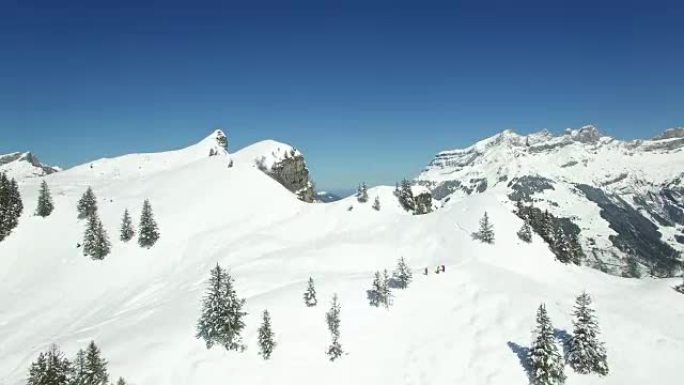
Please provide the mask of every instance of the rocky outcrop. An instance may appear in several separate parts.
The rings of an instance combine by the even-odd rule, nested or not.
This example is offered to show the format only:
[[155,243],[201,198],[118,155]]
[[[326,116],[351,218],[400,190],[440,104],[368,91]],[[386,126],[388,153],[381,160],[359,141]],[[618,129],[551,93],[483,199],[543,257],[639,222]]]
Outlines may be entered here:
[[25,177],[42,176],[48,175],[60,171],[61,169],[57,167],[48,166],[41,163],[39,159],[35,155],[30,152],[17,152],[5,155],[0,155],[0,171],[5,171],[11,176],[20,179]]
[[259,167],[265,172],[289,190],[296,194],[299,199],[305,202],[313,202],[315,197],[314,189],[310,177],[306,162],[302,154],[293,150],[285,154],[284,158],[274,162],[270,168]]

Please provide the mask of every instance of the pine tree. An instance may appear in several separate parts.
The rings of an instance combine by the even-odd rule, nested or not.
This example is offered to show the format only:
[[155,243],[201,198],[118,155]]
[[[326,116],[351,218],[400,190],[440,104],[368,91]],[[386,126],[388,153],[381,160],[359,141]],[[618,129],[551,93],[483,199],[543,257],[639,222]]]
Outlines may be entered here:
[[540,223],[539,234],[548,244],[554,239],[552,238],[554,231],[554,226],[552,217],[550,213],[546,209],[540,219],[541,225]]
[[568,249],[568,253],[570,261],[577,265],[582,265],[585,255],[580,244],[577,234],[571,233],[567,240]]
[[53,212],[54,206],[47,182],[44,179],[41,183],[38,200],[36,211],[36,215],[43,217],[47,217]]
[[573,323],[574,327],[573,336],[569,343],[569,347],[568,360],[571,367],[577,372],[582,374],[595,373],[603,376],[608,374],[607,356],[605,346],[599,339],[600,332],[597,320],[594,314],[591,297],[585,292],[578,296],[576,302],[573,313],[574,317]]
[[387,270],[385,269],[383,273],[381,286],[380,291],[381,302],[387,310],[392,304],[392,296],[390,284],[390,278]]
[[380,272],[376,271],[374,275],[374,279],[373,280],[371,289],[367,291],[367,295],[370,305],[377,307],[382,303],[382,278]]
[[380,211],[381,207],[380,200],[378,196],[376,196],[373,203],[372,208],[377,211]]
[[356,196],[358,202],[363,203],[367,202],[368,200],[367,187],[365,183],[363,183],[358,186]]
[[304,296],[304,301],[307,307],[312,307],[317,305],[316,291],[315,290],[313,278],[309,277],[308,284],[306,291],[304,293],[303,298]]
[[83,380],[83,384],[90,385],[108,385],[108,380],[107,361],[101,357],[100,350],[92,340],[86,349],[84,359],[84,368],[82,380]]
[[145,200],[143,206],[140,220],[138,244],[142,247],[150,248],[156,243],[160,236],[157,224],[154,219],[151,206],[148,200]]
[[89,256],[95,260],[102,260],[105,256],[109,254],[111,246],[106,232],[96,212],[92,214],[89,216],[84,236],[83,247],[83,252],[85,256]]
[[403,179],[401,183],[398,199],[401,205],[405,210],[410,212],[414,212],[416,208],[415,197],[414,199],[412,188],[410,183],[407,179]]
[[204,339],[208,349],[217,344],[224,346],[228,350],[244,350],[240,334],[244,327],[243,317],[247,314],[242,309],[246,300],[238,298],[233,286],[233,279],[228,273],[218,265],[211,271],[210,276],[209,287],[203,300],[201,315],[197,325],[197,333],[196,337]]
[[484,215],[480,221],[480,226],[478,231],[472,235],[474,239],[477,239],[484,243],[493,244],[494,242],[494,233],[493,226],[490,222],[489,217],[487,212],[485,212]]
[[532,382],[535,385],[556,385],[563,384],[566,378],[564,371],[564,366],[562,357],[559,351],[554,338],[554,330],[543,303],[538,309],[536,322],[537,322],[534,339],[529,354]]
[[120,230],[120,241],[127,242],[133,238],[135,233],[129,211],[125,209]]
[[29,370],[29,375],[27,381],[27,385],[69,385],[72,374],[72,370],[71,363],[65,358],[63,354],[56,345],[51,345],[47,353],[40,353],[36,361],[31,366]]
[[264,310],[262,324],[258,330],[258,343],[260,350],[260,354],[265,360],[269,359],[276,345],[275,338],[274,334],[271,328],[271,320],[269,312],[266,310]]
[[330,310],[326,314],[326,320],[332,339],[331,343],[326,354],[329,356],[330,361],[333,361],[340,357],[343,353],[342,347],[339,341],[340,335],[340,314],[341,310],[337,295],[338,294],[334,294],[332,301]]
[[86,382],[86,353],[83,349],[79,349],[77,353],[76,358],[73,365],[73,375],[69,385],[88,385]]
[[83,219],[87,218],[93,215],[97,212],[97,200],[93,191],[91,187],[88,187],[86,191],[82,196],[79,201],[77,206],[78,212],[78,218]]
[[125,380],[121,377],[120,376],[116,384],[117,385],[126,385],[126,384]]
[[564,263],[570,262],[569,247],[565,236],[562,228],[559,224],[555,229],[553,239],[553,249],[555,253],[558,260]]
[[529,222],[528,218],[526,217],[522,226],[518,232],[517,233],[518,237],[523,241],[527,243],[531,243],[532,239],[532,231]]
[[17,183],[14,179],[9,180],[4,173],[0,173],[0,241],[1,241],[10,234],[13,229],[18,225],[18,221],[23,211],[23,204]]
[[410,283],[412,279],[412,274],[410,269],[406,263],[404,257],[401,257],[398,262],[397,267],[393,274],[394,279],[397,287],[402,289],[406,289]]

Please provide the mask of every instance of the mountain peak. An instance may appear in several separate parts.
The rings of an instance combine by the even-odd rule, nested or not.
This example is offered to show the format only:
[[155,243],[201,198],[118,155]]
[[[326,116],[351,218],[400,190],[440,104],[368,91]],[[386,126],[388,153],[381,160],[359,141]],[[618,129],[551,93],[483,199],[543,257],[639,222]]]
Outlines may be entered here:
[[43,176],[57,172],[61,170],[59,167],[48,166],[41,163],[37,156],[30,152],[15,152],[10,154],[0,155],[0,171],[5,172],[11,177],[19,179],[37,176]]
[[673,127],[675,128],[670,128],[665,130],[662,134],[653,138],[655,140],[661,140],[679,138],[684,138],[684,127]]

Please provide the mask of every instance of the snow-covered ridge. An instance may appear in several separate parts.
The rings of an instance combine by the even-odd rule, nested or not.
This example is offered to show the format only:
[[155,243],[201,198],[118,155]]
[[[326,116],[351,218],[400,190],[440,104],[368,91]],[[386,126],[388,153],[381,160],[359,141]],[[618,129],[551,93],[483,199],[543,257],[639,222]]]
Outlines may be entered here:
[[42,164],[36,156],[30,152],[16,152],[11,154],[0,155],[0,172],[5,172],[9,177],[17,179],[48,175],[62,170],[61,168]]

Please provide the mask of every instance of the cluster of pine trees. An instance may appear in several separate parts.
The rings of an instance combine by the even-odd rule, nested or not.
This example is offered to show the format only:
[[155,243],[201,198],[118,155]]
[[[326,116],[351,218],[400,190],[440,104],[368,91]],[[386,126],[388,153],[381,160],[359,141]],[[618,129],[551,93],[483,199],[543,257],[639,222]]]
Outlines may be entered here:
[[548,245],[558,260],[564,263],[572,263],[580,265],[584,259],[585,255],[580,244],[577,233],[571,232],[566,235],[560,220],[548,212],[548,210],[542,212],[542,210],[533,206],[525,206],[518,200],[516,214],[525,221],[517,234],[520,239],[528,243],[532,241],[532,230],[538,234]]
[[416,208],[416,203],[412,192],[411,183],[407,179],[403,179],[401,184],[397,183],[394,193],[403,209],[410,212],[415,212]]
[[73,361],[68,360],[56,345],[51,345],[47,352],[40,353],[35,361],[31,364],[27,381],[27,385],[126,385],[125,379],[121,378],[115,383],[109,381],[109,374],[107,368],[107,362],[102,356],[100,350],[92,340],[85,350],[80,349]]
[[16,180],[8,178],[5,173],[0,173],[0,241],[4,240],[18,224],[19,218],[23,211],[23,204]]
[[567,356],[563,357],[558,348],[554,333],[554,328],[543,303],[538,309],[536,320],[537,325],[534,333],[534,337],[528,358],[531,370],[530,377],[534,385],[559,385],[564,383],[566,378],[564,371],[565,363],[569,364],[572,369],[581,374],[595,373],[601,376],[608,375],[607,355],[604,343],[599,338],[599,327],[592,305],[591,297],[587,293],[583,293],[577,298],[573,313],[573,335],[567,343]]
[[362,203],[366,203],[369,199],[367,190],[367,186],[365,182],[362,182],[357,188],[356,197],[358,202]]
[[[108,235],[99,217],[98,212],[97,199],[92,189],[89,186],[86,191],[82,196],[77,204],[78,218],[87,220],[84,234],[83,245],[83,252],[85,256],[89,256],[95,260],[102,260],[111,252],[111,243]],[[138,238],[138,243],[140,247],[149,248],[153,246],[160,237],[158,226],[154,218],[150,202],[146,199],[143,204],[139,227]],[[125,209],[120,230],[120,240],[124,242],[128,242],[134,237],[135,233],[130,215],[127,209]]]
[[[196,328],[196,338],[203,339],[208,350],[217,345],[222,346],[227,350],[244,351],[246,347],[242,339],[241,334],[245,327],[244,318],[247,314],[243,309],[245,304],[245,299],[238,296],[235,290],[233,279],[227,270],[217,264],[210,272],[209,284],[202,301],[202,310]],[[391,304],[391,287],[406,289],[412,280],[412,274],[403,257],[399,261],[391,279],[386,269],[381,277],[378,271],[372,288],[369,292],[373,291],[371,305],[376,306],[382,305],[388,308]],[[340,318],[341,308],[337,294],[334,293],[330,309],[326,314],[326,323],[331,334],[331,342],[326,353],[332,362],[344,354],[340,339]],[[270,312],[263,310],[262,321],[257,334],[257,342],[259,349],[259,353],[266,361],[270,358],[277,344],[272,327]],[[315,307],[318,303],[314,280],[310,276],[303,297],[304,302],[307,307]]]

